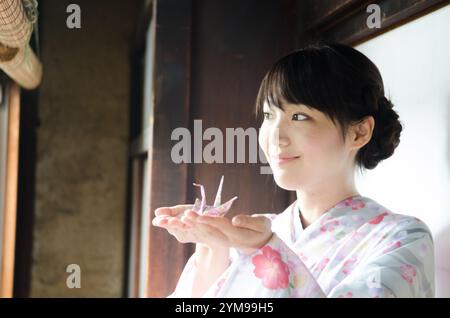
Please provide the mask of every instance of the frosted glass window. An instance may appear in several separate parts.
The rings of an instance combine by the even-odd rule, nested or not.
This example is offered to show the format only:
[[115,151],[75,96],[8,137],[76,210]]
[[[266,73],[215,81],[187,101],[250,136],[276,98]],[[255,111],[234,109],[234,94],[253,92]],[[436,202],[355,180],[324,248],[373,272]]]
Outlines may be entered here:
[[371,197],[394,212],[416,216],[426,222],[432,231],[435,241],[436,265],[436,296],[441,297],[450,297],[450,80],[450,43],[448,36],[450,29],[450,5],[442,8],[355,47],[368,56],[379,68],[382,74],[387,95],[391,98],[399,115],[404,127],[401,137],[401,141],[393,156],[378,166],[375,170],[366,172],[363,176],[358,176],[357,183],[361,194]]

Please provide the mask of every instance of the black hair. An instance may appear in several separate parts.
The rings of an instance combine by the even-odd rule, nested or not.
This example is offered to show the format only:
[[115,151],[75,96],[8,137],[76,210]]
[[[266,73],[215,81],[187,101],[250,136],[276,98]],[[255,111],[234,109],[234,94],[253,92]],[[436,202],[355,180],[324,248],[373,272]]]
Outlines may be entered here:
[[302,104],[307,107],[316,109],[324,113],[334,124],[339,123],[344,139],[349,125],[359,122],[368,116],[373,116],[375,124],[371,139],[368,143],[358,150],[355,161],[359,168],[374,169],[380,161],[391,156],[399,143],[402,126],[390,100],[385,97],[383,81],[380,72],[373,62],[360,52],[349,46],[335,43],[311,45],[303,49],[294,51],[276,62],[267,73],[262,81],[256,100],[256,114],[262,112],[264,103],[281,108],[283,103]]

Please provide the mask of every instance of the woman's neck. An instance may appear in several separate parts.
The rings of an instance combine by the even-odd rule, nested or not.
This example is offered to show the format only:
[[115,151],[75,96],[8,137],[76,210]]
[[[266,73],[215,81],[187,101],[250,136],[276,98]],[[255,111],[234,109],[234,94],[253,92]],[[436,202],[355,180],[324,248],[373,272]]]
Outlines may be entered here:
[[359,194],[354,185],[349,185],[351,186],[339,187],[329,190],[325,189],[317,192],[307,192],[299,190],[296,191],[297,197],[297,205],[300,210],[300,219],[304,229],[311,224],[331,208],[341,201],[345,199]]

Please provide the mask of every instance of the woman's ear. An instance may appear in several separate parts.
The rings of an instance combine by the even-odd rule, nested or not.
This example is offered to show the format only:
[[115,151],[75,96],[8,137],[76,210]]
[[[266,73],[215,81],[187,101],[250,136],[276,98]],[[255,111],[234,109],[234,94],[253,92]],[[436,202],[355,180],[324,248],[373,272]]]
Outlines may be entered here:
[[375,125],[375,121],[373,116],[367,116],[355,124],[350,126],[350,130],[351,141],[350,139],[352,149],[356,149],[356,150],[361,148],[369,142],[372,136]]

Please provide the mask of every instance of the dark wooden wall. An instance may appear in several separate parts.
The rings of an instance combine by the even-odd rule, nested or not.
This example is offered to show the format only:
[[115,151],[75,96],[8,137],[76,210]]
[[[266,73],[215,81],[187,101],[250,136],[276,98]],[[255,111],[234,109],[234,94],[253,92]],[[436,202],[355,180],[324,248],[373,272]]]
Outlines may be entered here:
[[[260,175],[258,164],[210,164],[202,163],[177,165],[171,161],[170,152],[175,142],[170,141],[170,133],[177,127],[193,128],[193,119],[202,119],[203,130],[209,127],[218,127],[225,134],[225,128],[258,128],[259,124],[254,115],[254,104],[260,81],[270,65],[293,48],[294,32],[293,1],[285,0],[250,1],[232,0],[227,1],[213,0],[167,0],[158,2],[155,68],[155,114],[151,204],[152,218],[155,208],[183,203],[192,203],[199,195],[192,185],[193,181],[205,184],[210,202],[213,198],[221,175],[225,175],[223,200],[238,194],[239,198],[235,203],[232,214],[278,211],[287,205],[289,200],[287,193],[277,189],[270,175]],[[152,228],[150,232],[150,253],[148,293],[149,297],[164,297],[173,291],[184,264],[193,251],[193,245],[181,245],[163,230]]]
[[[276,60],[293,49],[292,36],[292,4],[288,1],[217,1],[204,0],[194,1],[193,14],[191,99],[190,124],[193,125],[193,119],[202,119],[203,129],[210,127],[217,127],[225,134],[226,128],[259,128],[261,121],[254,116],[255,100],[259,85],[266,71]],[[239,198],[235,203],[232,213],[253,213],[280,209],[286,205],[286,192],[278,191],[271,175],[261,175],[258,165],[253,164],[228,163],[224,164],[194,164],[189,167],[193,179],[204,183],[209,191],[207,195],[212,201],[221,175],[225,175],[223,200],[238,194]],[[188,185],[188,192],[191,199],[199,195],[197,188]],[[248,162],[248,152],[246,157]]]

